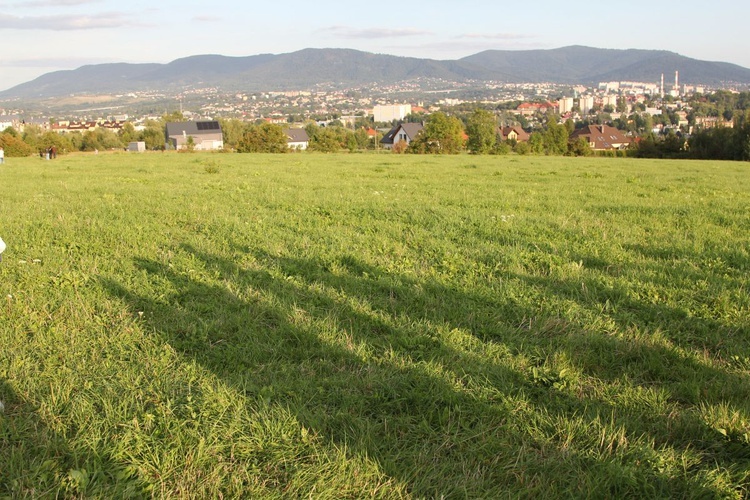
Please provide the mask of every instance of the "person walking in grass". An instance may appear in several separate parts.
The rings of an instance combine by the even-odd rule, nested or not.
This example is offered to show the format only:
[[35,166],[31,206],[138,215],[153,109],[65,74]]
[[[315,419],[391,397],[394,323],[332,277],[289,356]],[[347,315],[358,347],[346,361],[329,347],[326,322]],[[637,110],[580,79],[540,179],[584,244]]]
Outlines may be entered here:
[[0,164],[3,164],[4,162],[4,150],[1,146],[0,148]]

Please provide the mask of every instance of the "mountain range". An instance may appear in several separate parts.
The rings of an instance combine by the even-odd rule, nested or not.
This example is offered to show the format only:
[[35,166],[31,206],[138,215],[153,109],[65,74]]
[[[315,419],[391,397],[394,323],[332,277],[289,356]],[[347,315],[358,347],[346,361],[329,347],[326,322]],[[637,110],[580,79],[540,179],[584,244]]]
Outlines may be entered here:
[[242,57],[231,57],[219,55],[199,55],[178,59],[166,64],[135,64],[123,63],[88,65],[72,70],[51,72],[0,93],[0,98],[41,98],[75,94],[104,94],[197,87],[218,87],[227,91],[243,91],[311,89],[314,85],[331,83],[343,86],[356,86],[370,83],[391,84],[418,78],[437,78],[457,82],[470,80],[515,83],[548,82],[562,84],[589,84],[607,81],[636,81],[657,82],[663,72],[670,82],[675,71],[679,71],[681,83],[713,86],[730,83],[750,84],[750,69],[729,63],[695,60],[670,51],[601,49],[581,46],[570,46],[551,50],[525,50],[521,51],[489,50],[456,60],[436,60],[376,54],[348,49],[307,49],[285,54],[265,54]]

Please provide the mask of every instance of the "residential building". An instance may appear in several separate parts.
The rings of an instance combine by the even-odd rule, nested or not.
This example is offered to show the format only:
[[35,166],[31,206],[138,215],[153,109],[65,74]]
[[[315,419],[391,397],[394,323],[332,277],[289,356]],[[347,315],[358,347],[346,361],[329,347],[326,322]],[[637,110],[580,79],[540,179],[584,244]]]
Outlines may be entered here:
[[574,99],[569,97],[567,98],[563,98],[558,101],[558,113],[562,115],[572,111],[574,104]]
[[597,151],[613,150],[624,149],[632,143],[631,138],[627,137],[623,132],[614,127],[606,125],[590,125],[580,129],[576,130],[571,134],[570,139],[572,141],[582,137],[587,141],[592,150]]
[[580,111],[583,116],[588,115],[594,106],[594,96],[582,96],[579,100],[579,105]]
[[401,120],[403,119],[412,112],[412,108],[410,104],[403,104],[399,105],[376,105],[373,110],[374,120],[376,122],[391,122],[394,120]]
[[518,126],[509,126],[498,129],[498,134],[503,141],[509,140],[510,141],[521,142],[525,142],[529,140],[530,134],[525,131],[522,127]]
[[603,107],[610,106],[614,109],[618,108],[617,107],[617,96],[615,95],[607,95],[602,98],[602,105]]
[[291,128],[286,131],[287,139],[287,144],[290,149],[305,150],[308,148],[309,142],[309,137],[305,129],[301,128]]
[[389,149],[400,142],[404,142],[408,145],[413,141],[423,128],[422,123],[401,123],[392,128],[383,138],[380,143],[384,148]]
[[21,121],[19,117],[15,115],[2,115],[0,118],[0,132],[1,132],[8,128],[17,128]]
[[558,109],[558,106],[549,102],[524,102],[519,105],[516,109],[516,113],[525,116],[534,116],[537,112],[542,113],[547,113],[549,110]]
[[224,147],[222,130],[218,121],[194,121],[192,122],[174,122],[166,124],[166,138],[167,146],[176,149],[186,149],[192,143],[194,150],[216,150]]

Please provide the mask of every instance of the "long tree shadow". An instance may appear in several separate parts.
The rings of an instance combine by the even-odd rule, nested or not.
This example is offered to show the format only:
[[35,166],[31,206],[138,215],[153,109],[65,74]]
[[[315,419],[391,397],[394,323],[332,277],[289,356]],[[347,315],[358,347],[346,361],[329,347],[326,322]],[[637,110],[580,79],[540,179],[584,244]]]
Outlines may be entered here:
[[[329,262],[275,256],[258,249],[236,249],[254,257],[254,264],[243,267],[228,259],[185,246],[181,249],[221,279],[221,284],[203,282],[164,263],[146,259],[136,260],[136,266],[174,292],[155,298],[106,279],[102,283],[113,295],[125,299],[134,311],[143,311],[153,329],[187,358],[194,359],[245,394],[249,402],[269,398],[293,412],[301,423],[360,456],[367,456],[418,496],[455,496],[502,495],[509,485],[523,485],[532,494],[557,489],[592,494],[587,488],[602,487],[592,478],[604,474],[611,478],[605,494],[644,493],[646,483],[662,494],[695,494],[700,485],[688,474],[674,478],[644,464],[633,481],[631,465],[606,451],[598,458],[585,450],[569,451],[564,433],[550,424],[549,415],[582,420],[592,426],[610,418],[618,411],[612,403],[585,393],[564,390],[564,377],[549,369],[549,360],[564,352],[584,375],[612,380],[632,373],[601,368],[604,353],[633,352],[624,341],[575,327],[559,332],[520,329],[521,318],[536,317],[540,312],[437,283],[388,273],[348,255]],[[699,448],[705,458],[697,468],[715,465],[747,467],[748,447],[713,430],[689,411],[670,421],[635,412],[618,422],[628,435],[677,449]],[[743,409],[748,379],[703,365],[676,352],[652,345],[641,345],[635,366],[650,366],[653,360],[667,364],[667,372],[691,373],[699,380],[717,381],[742,390],[728,401]],[[672,389],[673,379],[661,372],[646,382]],[[543,470],[556,471],[556,477],[539,477]]]
[[0,401],[3,407],[0,413],[0,498],[48,498],[69,497],[133,498],[141,496],[145,486],[136,475],[109,458],[105,450],[82,447],[71,448],[69,435],[64,432],[50,428],[39,415],[37,407],[21,396],[4,380],[0,377]]

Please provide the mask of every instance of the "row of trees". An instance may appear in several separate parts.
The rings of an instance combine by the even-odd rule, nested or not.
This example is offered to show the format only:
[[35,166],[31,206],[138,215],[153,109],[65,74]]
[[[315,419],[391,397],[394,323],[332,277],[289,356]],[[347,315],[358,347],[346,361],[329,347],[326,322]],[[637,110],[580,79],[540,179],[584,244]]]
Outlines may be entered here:
[[431,115],[423,130],[405,151],[415,153],[437,153],[456,154],[466,148],[471,154],[506,154],[512,151],[522,154],[566,155],[570,154],[581,155],[592,154],[586,141],[569,142],[569,137],[574,129],[573,123],[558,124],[553,114],[550,116],[544,130],[532,132],[528,143],[503,140],[498,131],[498,123],[495,114],[485,109],[475,109],[467,120],[465,130],[461,120],[441,113]]
[[[427,117],[423,130],[407,148],[405,144],[395,145],[394,152],[441,154],[455,154],[467,149],[471,154],[506,154],[513,151],[519,154],[562,155],[582,156],[593,154],[587,142],[582,139],[572,142],[568,139],[575,128],[573,121],[558,124],[555,115],[548,115],[545,127],[532,133],[528,142],[503,141],[498,134],[498,118],[495,112],[485,109],[475,109],[461,119],[439,111]],[[10,127],[0,134],[0,146],[4,148],[6,156],[27,156],[54,146],[59,152],[122,149],[131,141],[144,141],[148,149],[162,149],[165,143],[164,130],[166,121],[182,121],[182,114],[176,113],[147,123],[144,129],[136,131],[132,124],[126,123],[118,133],[105,129],[62,135],[33,126],[27,126],[21,134]],[[627,154],[643,157],[750,160],[750,111],[740,115],[735,113],[735,128],[715,128],[696,132],[688,139],[679,134],[672,133],[662,136],[646,133]],[[221,121],[226,150],[242,152],[262,152],[277,153],[289,151],[286,132],[280,125],[268,123],[248,123],[233,119]],[[309,137],[309,150],[327,152],[345,150],[353,151],[377,148],[381,135],[372,136],[363,126],[353,131],[340,126],[319,127],[312,122],[305,129]],[[740,99],[735,105],[746,102]]]
[[17,157],[28,156],[53,147],[62,154],[75,151],[87,151],[121,149],[127,146],[131,141],[144,141],[148,149],[158,149],[164,147],[164,128],[162,120],[148,123],[144,130],[136,132],[132,124],[126,123],[119,132],[103,128],[99,128],[81,133],[77,132],[66,134],[61,134],[43,129],[36,125],[26,125],[21,133],[10,127],[0,133],[0,145],[5,151],[7,157]]
[[[503,142],[497,134],[497,120],[492,112],[478,108],[468,119],[466,125],[459,118],[440,112],[430,115],[423,130],[409,146],[398,145],[393,149],[398,152],[437,154],[456,154],[466,149],[475,154],[505,154],[511,152],[555,155],[570,154],[587,154],[586,147],[571,149],[567,138],[572,129],[572,122],[561,125],[550,119],[545,130],[533,133],[528,143]],[[124,149],[132,141],[143,141],[150,150],[163,149],[165,141],[164,130],[166,121],[178,121],[182,116],[170,115],[148,123],[143,130],[136,131],[132,124],[126,123],[119,132],[101,128],[81,133],[60,134],[43,130],[37,126],[26,126],[22,134],[10,128],[0,134],[0,144],[5,150],[6,156],[27,156],[54,146],[60,152]],[[253,124],[232,119],[220,120],[224,136],[224,143],[227,150],[245,153],[255,152],[280,153],[289,151],[286,132],[281,125],[268,123]],[[320,127],[315,124],[308,124],[305,128],[309,138],[308,150],[324,152],[368,150],[378,148],[382,134],[371,134],[364,128],[352,130],[339,126]]]
[[[242,122],[238,120],[223,120],[221,123],[224,136],[225,149],[241,152],[255,152],[280,153],[289,151],[287,144],[287,135],[284,128],[279,124],[265,123],[255,124]],[[353,131],[342,126],[336,126],[320,127],[312,123],[304,127],[309,139],[309,150],[323,152],[333,152],[343,150],[355,151],[377,148],[381,135],[369,135],[366,129],[361,127]]]

